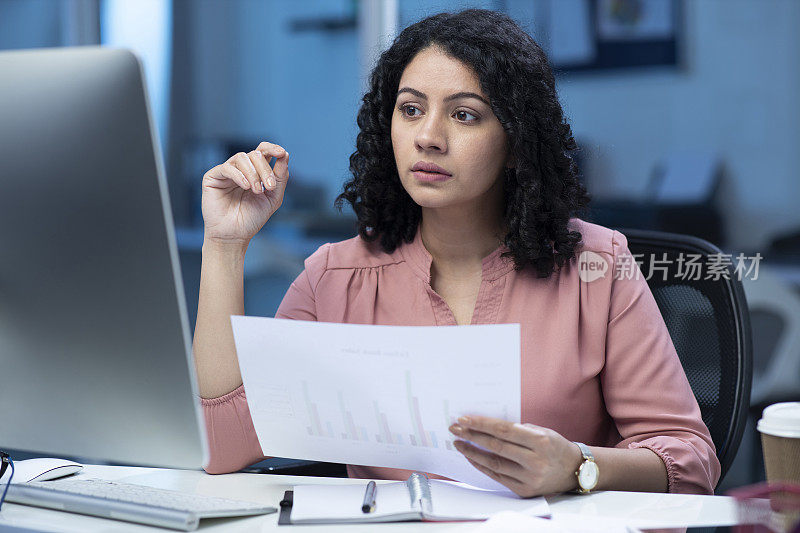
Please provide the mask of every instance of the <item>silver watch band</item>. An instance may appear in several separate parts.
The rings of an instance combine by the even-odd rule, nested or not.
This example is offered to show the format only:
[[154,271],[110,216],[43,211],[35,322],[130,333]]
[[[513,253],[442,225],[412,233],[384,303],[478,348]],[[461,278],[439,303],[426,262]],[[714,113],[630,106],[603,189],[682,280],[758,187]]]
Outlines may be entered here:
[[582,443],[578,442],[574,442],[580,449],[581,452],[584,459],[585,460],[590,460],[594,461],[594,457],[588,446]]
[[[585,444],[578,442],[574,442],[579,448],[582,455],[582,461],[575,473],[578,483],[578,487],[577,492],[581,494],[588,494],[594,489],[597,484],[597,476],[598,472],[594,457],[590,449]],[[585,469],[588,469],[587,472],[589,476],[589,486],[584,486],[582,478]]]

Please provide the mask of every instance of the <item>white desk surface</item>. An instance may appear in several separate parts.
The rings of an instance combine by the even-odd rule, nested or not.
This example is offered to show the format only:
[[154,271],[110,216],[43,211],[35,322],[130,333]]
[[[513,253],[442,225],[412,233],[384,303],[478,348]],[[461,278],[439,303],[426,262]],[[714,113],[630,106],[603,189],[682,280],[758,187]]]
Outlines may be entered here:
[[[666,527],[731,525],[736,523],[736,507],[733,498],[721,496],[704,496],[606,491],[587,495],[563,495],[547,497],[552,514],[579,514],[585,518],[593,516],[622,518],[639,527]],[[77,476],[114,480],[188,492],[257,502],[277,507],[285,491],[297,484],[335,484],[364,483],[356,479],[283,476],[264,474],[243,474],[209,475],[204,472],[148,468],[89,465]],[[165,532],[170,530],[46,509],[24,506],[6,502],[0,512],[0,531],[19,529],[52,532]],[[370,525],[277,526],[278,513],[254,517],[211,519],[201,520],[199,531],[230,532],[234,533],[297,530],[307,533],[319,531],[332,532],[380,530],[385,531],[469,531],[476,527],[476,523],[422,523],[416,522]]]

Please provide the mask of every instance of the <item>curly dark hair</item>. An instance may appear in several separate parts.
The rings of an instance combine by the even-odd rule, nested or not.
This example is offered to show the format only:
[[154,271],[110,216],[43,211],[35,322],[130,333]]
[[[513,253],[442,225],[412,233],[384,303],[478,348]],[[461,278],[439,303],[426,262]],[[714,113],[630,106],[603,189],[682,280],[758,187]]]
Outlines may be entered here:
[[472,68],[478,75],[482,90],[489,96],[492,109],[505,131],[515,167],[504,169],[504,227],[508,229],[503,241],[518,270],[532,264],[539,277],[546,277],[574,256],[581,234],[566,227],[569,219],[588,205],[590,197],[578,179],[577,167],[570,153],[578,149],[557,97],[554,77],[545,54],[538,44],[506,14],[484,9],[470,9],[454,13],[439,13],[405,28],[381,55],[370,77],[370,86],[356,117],[360,130],[349,167],[353,177],[335,201],[335,206],[341,211],[343,201],[348,201],[357,215],[359,235],[368,242],[379,238],[383,250],[391,254],[403,240],[412,243],[421,219],[421,210],[402,186],[396,165],[391,138],[391,123],[399,82],[404,69],[419,52],[433,45]]

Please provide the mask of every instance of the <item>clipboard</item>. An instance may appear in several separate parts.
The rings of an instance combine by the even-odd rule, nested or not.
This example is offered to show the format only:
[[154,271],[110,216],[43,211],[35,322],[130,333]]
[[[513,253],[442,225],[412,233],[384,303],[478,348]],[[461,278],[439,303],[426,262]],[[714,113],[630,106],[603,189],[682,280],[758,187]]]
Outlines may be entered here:
[[[405,481],[381,484],[376,497],[376,511],[363,513],[364,486],[356,484],[348,485],[299,485],[290,490],[286,490],[280,504],[278,525],[294,525],[348,523],[380,523],[410,521],[470,521],[483,520],[500,511],[510,510],[543,517],[550,516],[549,508],[545,499],[541,497],[529,499],[520,498],[509,491],[493,491],[480,489],[444,480],[430,480],[424,473],[414,473]],[[292,517],[293,509],[298,516]]]

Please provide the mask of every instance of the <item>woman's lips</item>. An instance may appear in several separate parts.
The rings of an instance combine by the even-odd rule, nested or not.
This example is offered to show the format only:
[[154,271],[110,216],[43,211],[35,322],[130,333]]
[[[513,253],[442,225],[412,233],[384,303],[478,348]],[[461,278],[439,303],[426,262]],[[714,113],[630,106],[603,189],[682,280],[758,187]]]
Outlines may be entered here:
[[450,175],[434,172],[429,172],[418,170],[413,172],[414,175],[417,180],[425,182],[434,182],[445,181],[453,177]]

